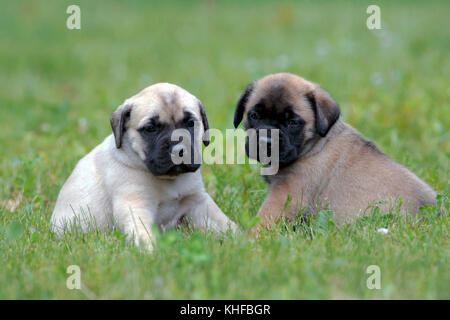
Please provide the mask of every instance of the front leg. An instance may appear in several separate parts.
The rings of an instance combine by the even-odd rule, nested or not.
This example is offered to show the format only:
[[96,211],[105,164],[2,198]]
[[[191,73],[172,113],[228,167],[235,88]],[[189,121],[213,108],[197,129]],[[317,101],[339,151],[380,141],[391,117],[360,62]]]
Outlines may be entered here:
[[128,201],[125,199],[120,199],[115,201],[113,207],[114,217],[116,221],[130,240],[134,238],[135,245],[145,249],[149,252],[152,252],[155,244],[155,238],[152,229],[152,223],[151,208],[142,204],[142,203],[132,201]]
[[250,234],[253,236],[257,236],[262,228],[269,228],[275,221],[279,219],[282,214],[285,201],[281,201],[279,197],[269,194],[267,198],[265,199],[258,212],[257,216],[261,218],[257,225],[250,229]]
[[210,230],[216,233],[224,233],[230,229],[234,232],[238,231],[238,226],[225,215],[210,196],[210,195],[204,192],[197,195],[195,195],[187,199],[188,203],[188,207],[186,217],[190,219],[194,226],[202,230]]
[[293,217],[298,209],[302,205],[297,197],[288,201],[289,192],[289,188],[282,186],[278,186],[270,190],[268,195],[261,206],[258,212],[257,216],[259,216],[260,220],[258,224],[249,231],[252,236],[256,236],[262,228],[268,229],[282,216],[289,218]]

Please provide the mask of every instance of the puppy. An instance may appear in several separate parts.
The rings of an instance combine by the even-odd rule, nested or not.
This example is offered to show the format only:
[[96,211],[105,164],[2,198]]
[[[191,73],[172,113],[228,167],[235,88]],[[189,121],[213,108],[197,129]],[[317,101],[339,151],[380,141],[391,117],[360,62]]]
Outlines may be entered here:
[[[210,142],[204,133],[209,127],[203,104],[194,96],[185,90],[175,85],[167,83],[160,83],[148,87],[127,100],[114,111],[111,117],[112,134],[88,154],[80,160],[60,191],[51,220],[51,229],[58,234],[69,231],[77,224],[84,233],[91,228],[108,229],[118,226],[130,237],[134,237],[136,244],[141,245],[151,251],[154,243],[153,224],[165,229],[173,227],[185,217],[200,229],[223,233],[229,229],[236,230],[236,226],[219,208],[205,190],[199,168],[201,164],[190,161],[174,164],[173,152],[180,156],[184,153],[191,155],[191,160],[200,153],[202,140],[206,145]],[[171,136],[175,129],[182,129],[190,135],[191,141],[172,141]]]
[[[367,212],[370,205],[379,200],[388,200],[380,206],[383,212],[387,212],[397,198],[402,198],[402,211],[415,214],[421,206],[428,204],[436,205],[436,194],[428,185],[407,169],[394,161],[384,154],[371,142],[366,140],[353,128],[339,119],[340,111],[338,105],[326,91],[316,84],[290,73],[280,73],[267,76],[248,85],[238,102],[234,118],[234,126],[237,127],[244,118],[245,130],[279,129],[279,171],[274,175],[266,177],[269,185],[269,193],[259,211],[260,225],[254,231],[263,226],[268,226],[282,215],[292,219],[302,208],[306,215],[315,214],[319,208],[327,207],[334,211],[337,223],[351,222],[354,218]],[[292,199],[287,202],[288,194]]]

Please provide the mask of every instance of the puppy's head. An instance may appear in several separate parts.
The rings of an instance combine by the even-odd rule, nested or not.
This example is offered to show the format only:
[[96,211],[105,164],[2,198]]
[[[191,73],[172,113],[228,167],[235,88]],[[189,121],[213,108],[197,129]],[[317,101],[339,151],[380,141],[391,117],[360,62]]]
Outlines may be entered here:
[[[115,139],[116,147],[122,149],[126,143],[126,149],[136,153],[150,171],[157,176],[172,176],[188,172],[194,172],[200,167],[200,163],[195,163],[196,155],[200,152],[202,139],[206,146],[210,140],[204,134],[209,128],[207,117],[202,102],[185,90],[175,85],[167,83],[159,83],[148,87],[127,100],[114,111],[111,117],[111,124]],[[190,161],[175,164],[172,160],[174,152],[180,157],[189,155]],[[173,141],[173,134],[176,129],[189,135],[189,139],[181,138],[177,141]]]
[[[267,76],[248,85],[237,104],[234,119],[234,126],[237,127],[244,118],[245,130],[255,129],[257,134],[259,129],[279,129],[279,161],[280,167],[287,166],[301,156],[308,142],[321,137],[325,137],[340,115],[340,110],[337,104],[326,91],[316,84],[295,75],[287,73],[280,73]],[[246,148],[247,156],[249,153],[247,140]]]

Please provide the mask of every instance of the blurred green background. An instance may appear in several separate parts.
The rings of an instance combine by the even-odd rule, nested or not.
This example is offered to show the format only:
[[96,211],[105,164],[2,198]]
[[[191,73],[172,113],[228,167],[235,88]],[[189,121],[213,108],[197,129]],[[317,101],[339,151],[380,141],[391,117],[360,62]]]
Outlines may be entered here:
[[[109,118],[112,111],[126,98],[155,82],[170,82],[182,86],[204,102],[211,126],[220,129],[231,128],[235,103],[247,83],[269,73],[284,71],[295,73],[320,84],[339,102],[344,120],[375,141],[385,153],[409,168],[446,198],[449,192],[450,124],[450,31],[448,24],[450,5],[448,1],[376,1],[381,8],[382,30],[368,30],[366,9],[373,1],[134,1],[1,1],[0,6],[0,174],[0,298],[409,298],[450,298],[448,264],[448,202],[444,202],[444,217],[425,226],[399,226],[397,238],[377,239],[376,227],[393,221],[377,221],[368,229],[363,226],[338,228],[314,239],[303,233],[284,231],[255,243],[245,237],[221,242],[200,234],[171,233],[161,236],[160,249],[153,257],[144,256],[124,242],[121,234],[69,237],[59,242],[49,232],[48,223],[58,191],[78,160],[111,133]],[[206,166],[202,166],[206,187],[224,211],[247,229],[267,191],[257,169],[244,165]],[[387,290],[372,291],[365,288],[365,267],[373,257],[385,270]],[[83,280],[89,290],[79,293],[65,288],[65,268],[70,264],[79,264],[86,273]],[[81,30],[68,30],[66,8],[74,3],[81,7]]]

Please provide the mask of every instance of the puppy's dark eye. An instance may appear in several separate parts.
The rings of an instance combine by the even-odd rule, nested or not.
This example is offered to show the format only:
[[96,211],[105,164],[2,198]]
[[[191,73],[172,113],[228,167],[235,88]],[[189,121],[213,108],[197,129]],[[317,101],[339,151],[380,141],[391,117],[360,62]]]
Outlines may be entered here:
[[147,132],[156,132],[158,130],[158,126],[153,124],[148,124],[148,125],[144,127],[144,130]]
[[187,124],[188,127],[194,127],[195,123],[196,122],[192,119],[189,119],[186,124]]
[[254,120],[258,120],[259,118],[259,114],[256,112],[251,112],[249,115],[250,118]]
[[289,119],[287,123],[289,127],[293,128],[300,127],[304,122],[302,120],[298,119]]

